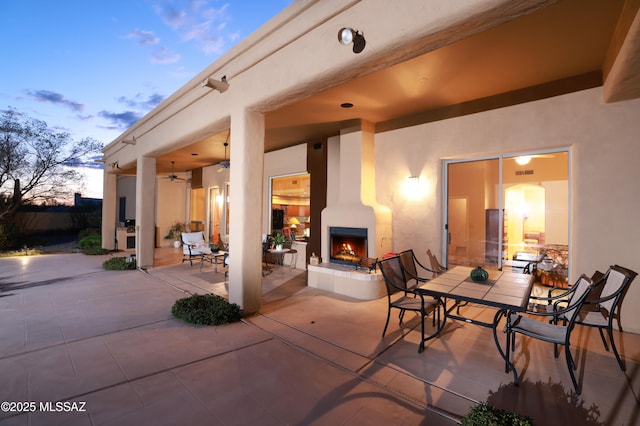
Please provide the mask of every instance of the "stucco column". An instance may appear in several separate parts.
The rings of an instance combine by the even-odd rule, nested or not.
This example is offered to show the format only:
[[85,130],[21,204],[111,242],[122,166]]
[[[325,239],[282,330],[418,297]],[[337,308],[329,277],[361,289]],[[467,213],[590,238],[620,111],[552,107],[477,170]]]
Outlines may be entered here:
[[136,255],[138,267],[148,267],[153,266],[154,251],[155,245],[155,209],[156,187],[156,162],[155,158],[147,157],[137,157],[137,163],[136,186]]
[[101,236],[103,249],[115,250],[115,239],[117,212],[117,175],[108,173],[105,170],[103,178],[103,195],[102,218],[102,231]]
[[246,314],[254,313],[259,310],[262,296],[262,248],[261,244],[262,226],[262,197],[264,149],[264,115],[242,109],[231,114],[230,160],[232,165],[230,169],[230,234],[229,243],[230,255],[229,278],[229,301],[240,305]]

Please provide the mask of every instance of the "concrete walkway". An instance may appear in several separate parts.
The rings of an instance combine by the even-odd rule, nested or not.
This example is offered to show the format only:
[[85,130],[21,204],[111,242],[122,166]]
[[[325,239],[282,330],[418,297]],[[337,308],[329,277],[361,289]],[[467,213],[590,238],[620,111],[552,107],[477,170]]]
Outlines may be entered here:
[[[142,425],[188,425],[309,424],[328,425],[455,424],[475,403],[488,400],[531,415],[532,411],[552,421],[535,424],[577,423],[591,415],[607,424],[637,424],[640,337],[626,333],[621,346],[627,362],[627,376],[618,369],[614,357],[602,349],[597,334],[580,333],[579,339],[589,347],[577,356],[579,364],[588,363],[589,374],[580,373],[584,399],[569,398],[571,386],[563,359],[554,360],[550,346],[527,343],[527,353],[540,359],[542,367],[518,355],[515,365],[525,370],[523,384],[514,388],[495,347],[490,331],[472,325],[453,323],[419,355],[416,319],[399,329],[395,313],[385,339],[379,337],[386,317],[386,299],[362,302],[307,288],[303,272],[282,270],[283,276],[266,286],[262,311],[238,323],[216,327],[195,327],[172,318],[170,310],[175,300],[195,292],[226,292],[223,274],[183,264],[143,271],[103,271],[100,264],[108,257],[69,254],[0,259],[0,401],[29,402],[34,404],[15,404],[0,412],[0,425]],[[466,313],[480,318],[494,314],[471,306]]]

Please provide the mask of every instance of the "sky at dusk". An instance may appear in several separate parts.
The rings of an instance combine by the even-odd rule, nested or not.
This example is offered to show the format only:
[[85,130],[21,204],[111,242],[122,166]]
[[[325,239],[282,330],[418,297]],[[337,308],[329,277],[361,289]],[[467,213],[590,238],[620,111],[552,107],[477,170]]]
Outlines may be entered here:
[[[0,74],[0,111],[13,107],[19,112],[46,122],[49,128],[70,133],[74,141],[90,136],[106,145],[241,40],[245,38],[294,1],[288,0],[0,0],[0,31],[2,64]],[[102,197],[102,164],[89,162],[86,169],[87,183],[80,191],[87,197]]]

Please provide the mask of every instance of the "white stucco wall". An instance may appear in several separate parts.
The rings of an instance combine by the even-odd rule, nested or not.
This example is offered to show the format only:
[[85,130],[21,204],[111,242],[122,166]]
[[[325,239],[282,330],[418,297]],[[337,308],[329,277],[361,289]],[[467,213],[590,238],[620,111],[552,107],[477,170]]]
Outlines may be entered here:
[[[640,146],[637,139],[640,134],[640,100],[603,104],[601,87],[543,100],[383,133],[376,135],[376,183],[378,202],[392,207],[394,249],[412,248],[426,261],[425,251],[431,248],[441,259],[442,239],[442,158],[471,157],[507,152],[569,146],[572,150],[572,189],[571,242],[572,266],[570,281],[574,281],[582,272],[590,276],[596,269],[604,272],[611,264],[618,264],[640,272],[640,224],[637,220],[637,213],[640,209],[640,192],[637,187],[640,182]],[[640,279],[635,280],[626,297],[622,312],[622,326],[627,331],[640,332],[640,311],[634,308],[640,301]],[[409,200],[401,190],[407,176],[419,173],[427,195],[419,200]]]

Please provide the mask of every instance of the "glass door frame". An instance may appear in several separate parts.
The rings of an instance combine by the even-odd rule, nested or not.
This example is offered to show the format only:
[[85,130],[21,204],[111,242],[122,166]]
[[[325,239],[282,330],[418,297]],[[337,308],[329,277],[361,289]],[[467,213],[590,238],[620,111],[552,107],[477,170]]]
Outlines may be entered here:
[[[443,212],[442,237],[442,259],[445,267],[449,267],[449,231],[448,227],[449,207],[449,165],[459,163],[465,163],[490,160],[498,160],[499,189],[498,193],[499,217],[499,223],[503,223],[504,217],[504,193],[503,160],[518,157],[531,156],[558,153],[566,153],[567,157],[568,177],[567,175],[568,195],[567,205],[568,209],[568,257],[569,277],[571,276],[572,254],[572,174],[572,151],[570,147],[563,147],[552,149],[509,153],[487,156],[469,157],[453,159],[444,159],[442,162],[443,183],[442,188]],[[503,229],[500,227],[498,243],[501,251],[502,249],[504,240]],[[502,255],[498,255],[498,267],[501,271],[503,264]]]

